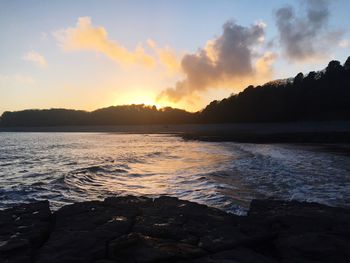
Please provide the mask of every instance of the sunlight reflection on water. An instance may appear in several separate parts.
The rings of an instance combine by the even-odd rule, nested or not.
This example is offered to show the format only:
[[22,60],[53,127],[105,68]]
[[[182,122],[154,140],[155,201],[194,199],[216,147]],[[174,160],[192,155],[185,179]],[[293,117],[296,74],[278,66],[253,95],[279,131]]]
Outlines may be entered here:
[[239,213],[244,212],[252,198],[263,198],[270,197],[314,201],[332,205],[346,206],[350,200],[350,163],[349,156],[313,151],[307,146],[241,144],[229,142],[210,142],[184,141],[178,137],[163,135],[141,135],[102,133],[2,133],[0,139],[0,207],[6,207],[19,202],[49,199],[54,209],[71,202],[104,198],[111,195],[145,195],[149,196],[170,195],[202,203],[232,212]]

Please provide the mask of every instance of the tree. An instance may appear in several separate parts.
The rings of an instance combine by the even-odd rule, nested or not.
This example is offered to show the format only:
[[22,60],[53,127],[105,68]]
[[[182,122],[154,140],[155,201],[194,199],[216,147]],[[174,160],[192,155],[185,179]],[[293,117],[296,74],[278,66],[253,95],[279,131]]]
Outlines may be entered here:
[[304,78],[303,72],[302,74],[301,72],[297,74],[294,79],[293,82],[294,85],[298,85],[301,84]]
[[342,72],[343,68],[340,62],[336,60],[332,60],[334,61],[329,62],[328,66],[326,68],[326,75],[330,77],[334,77],[338,75]]
[[349,56],[344,64],[344,69],[348,71],[350,71],[350,56]]

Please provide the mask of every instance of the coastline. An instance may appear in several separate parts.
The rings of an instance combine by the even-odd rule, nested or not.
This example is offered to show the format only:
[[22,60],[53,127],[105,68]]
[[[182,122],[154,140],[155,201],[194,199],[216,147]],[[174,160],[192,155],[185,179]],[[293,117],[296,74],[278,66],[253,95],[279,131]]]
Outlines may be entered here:
[[13,208],[0,211],[1,225],[0,262],[92,262],[101,263],[124,262],[223,262],[227,260],[239,262],[346,262],[350,257],[350,209],[331,207],[319,204],[293,201],[263,200],[253,200],[247,216],[238,216],[226,213],[220,210],[195,203],[165,196],[154,199],[143,197],[126,196],[128,197],[110,197],[102,201],[91,201],[67,205],[52,214],[47,201],[19,205]]
[[297,122],[275,123],[238,123],[216,124],[189,124],[167,125],[129,125],[107,126],[63,126],[41,127],[0,127],[0,133],[3,132],[93,132],[135,134],[163,134],[179,136],[186,140],[217,141],[228,141],[254,143],[350,143],[350,121],[320,121],[316,122]]

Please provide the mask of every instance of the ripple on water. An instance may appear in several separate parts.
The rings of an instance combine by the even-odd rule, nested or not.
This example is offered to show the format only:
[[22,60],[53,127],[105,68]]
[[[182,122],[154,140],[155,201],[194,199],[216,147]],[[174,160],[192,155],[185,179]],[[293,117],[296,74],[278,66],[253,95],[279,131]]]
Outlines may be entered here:
[[2,135],[5,139],[0,141],[0,201],[0,207],[6,207],[19,202],[26,202],[33,200],[49,199],[54,209],[72,202],[95,199],[102,199],[107,196],[132,194],[149,196],[170,195],[220,208],[230,212],[241,214],[247,209],[252,198],[264,198],[268,197],[314,201],[331,205],[350,206],[350,155],[337,155],[314,149],[310,146],[253,144],[196,142],[184,141],[180,138],[164,135],[132,135],[124,134],[64,133],[60,134],[46,133],[9,133]]

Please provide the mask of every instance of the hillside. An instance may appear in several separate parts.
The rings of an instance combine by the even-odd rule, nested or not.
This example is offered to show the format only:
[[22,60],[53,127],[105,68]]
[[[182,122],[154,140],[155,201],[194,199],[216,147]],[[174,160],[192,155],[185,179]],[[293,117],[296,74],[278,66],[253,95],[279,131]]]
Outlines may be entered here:
[[190,123],[193,118],[193,114],[179,109],[174,109],[169,107],[157,110],[156,107],[142,105],[133,105],[113,106],[96,110],[91,112],[74,110],[62,109],[32,110],[26,110],[14,112],[4,112],[1,118],[1,127],[23,127],[46,126],[60,126],[103,125],[112,125],[153,124],[169,124]]
[[337,61],[331,61],[324,71],[312,72],[305,76],[301,73],[297,74],[294,78],[284,80],[274,81],[256,87],[250,86],[238,94],[219,101],[213,101],[202,111],[200,116],[201,122],[209,123],[216,122],[275,122],[309,120],[346,120],[350,119],[350,56],[343,66]]

